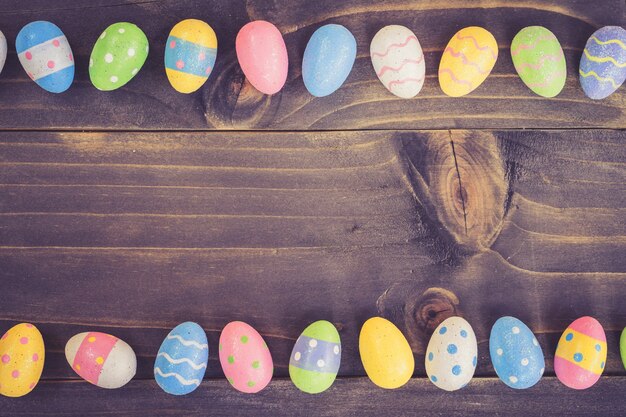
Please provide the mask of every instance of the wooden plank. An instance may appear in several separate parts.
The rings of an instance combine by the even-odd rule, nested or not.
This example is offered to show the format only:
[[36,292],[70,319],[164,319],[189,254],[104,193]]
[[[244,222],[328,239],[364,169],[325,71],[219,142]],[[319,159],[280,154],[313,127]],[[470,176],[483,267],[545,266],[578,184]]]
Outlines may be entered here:
[[134,416],[244,416],[255,415],[288,416],[379,416],[384,415],[407,416],[473,416],[535,415],[539,412],[545,416],[562,416],[564,412],[573,416],[622,416],[626,405],[626,397],[622,394],[626,377],[604,377],[591,389],[578,391],[567,388],[553,377],[545,378],[534,387],[526,390],[512,390],[496,379],[474,379],[465,389],[452,393],[443,392],[424,379],[413,379],[405,386],[396,390],[382,390],[365,378],[338,379],[330,390],[318,395],[305,394],[297,390],[289,380],[274,380],[266,389],[255,395],[248,395],[236,392],[223,380],[204,381],[196,391],[186,397],[176,397],[163,393],[153,381],[134,381],[114,392],[94,387],[85,382],[43,381],[28,397],[17,399],[0,398],[1,412],[5,415],[24,417],[48,415],[51,410],[62,416],[109,416],[113,415]]
[[[181,321],[196,320],[207,330],[211,347],[216,345],[221,328],[230,320],[247,320],[266,337],[276,363],[276,375],[285,377],[293,341],[310,321],[325,318],[337,324],[344,343],[341,376],[364,376],[357,349],[358,329],[367,318],[379,313],[393,320],[406,334],[417,357],[416,375],[424,375],[423,356],[430,333],[446,317],[458,313],[473,323],[479,342],[478,376],[493,376],[487,344],[491,324],[501,315],[515,315],[530,325],[537,334],[547,358],[547,373],[552,372],[552,358],[560,333],[575,318],[590,313],[604,324],[610,347],[606,373],[624,376],[616,342],[626,321],[624,209],[626,168],[623,131],[575,131],[455,131],[321,132],[98,133],[0,132],[0,278],[5,296],[0,306],[0,331],[21,320],[34,321],[41,328],[49,348],[44,380],[76,378],[63,357],[63,345],[71,335],[91,328],[115,334],[133,345],[139,357],[138,378],[151,378],[155,353],[166,332]],[[209,377],[221,376],[215,348],[210,355]]]
[[[170,2],[127,0],[74,1],[70,5],[38,0],[12,1],[0,4],[0,26],[9,40],[10,49],[7,64],[0,78],[0,125],[4,129],[204,129],[334,130],[339,129],[542,128],[626,128],[626,94],[624,88],[606,100],[592,101],[585,97],[578,81],[578,64],[586,39],[598,28],[605,25],[625,25],[625,6],[622,0],[603,0],[599,3],[573,0],[517,1],[405,0],[373,4],[369,0],[333,1],[282,0],[270,2],[236,0],[210,4],[197,0]],[[13,47],[16,34],[24,24],[37,19],[51,20],[63,29],[72,45],[77,64],[76,81],[70,91],[60,95],[48,94],[32,83],[20,67]],[[177,94],[169,85],[163,70],[163,46],[170,28],[179,21],[190,17],[205,19],[215,28],[220,42],[217,64],[209,82],[201,91],[191,95]],[[405,25],[416,32],[425,50],[427,78],[422,94],[411,100],[400,100],[386,91],[373,72],[369,57],[369,42],[379,28],[391,23]],[[457,30],[468,25],[481,25],[489,29],[498,41],[500,56],[492,74],[483,85],[468,97],[456,99],[445,97],[439,88],[436,76],[439,58],[448,41]],[[150,39],[151,52],[144,67],[135,80],[116,92],[100,93],[89,82],[87,63],[94,42],[105,27],[117,21],[131,21],[139,24]],[[317,99],[308,94],[302,82],[300,71],[302,55],[308,39],[315,29],[325,23],[342,23],[354,33],[358,43],[358,56],[354,69],[343,88],[329,97]],[[276,24],[284,35],[289,54],[290,68],[286,88],[274,97],[263,96],[247,83],[236,61],[234,41],[238,29],[251,20],[266,19]],[[544,25],[556,34],[564,48],[568,66],[568,78],[564,91],[555,99],[541,99],[525,87],[515,72],[508,49],[516,32],[527,25]]]

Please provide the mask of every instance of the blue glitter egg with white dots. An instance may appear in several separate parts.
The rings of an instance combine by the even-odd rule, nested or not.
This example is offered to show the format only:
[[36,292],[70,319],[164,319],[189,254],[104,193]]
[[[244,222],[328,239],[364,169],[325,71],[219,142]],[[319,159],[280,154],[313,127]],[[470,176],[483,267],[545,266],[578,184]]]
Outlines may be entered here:
[[469,383],[473,376],[477,363],[477,341],[471,325],[464,319],[460,317],[450,317],[439,325],[432,335],[426,351],[425,365],[427,374],[431,382],[438,387],[447,391],[454,391],[462,388]]
[[534,386],[541,378],[545,369],[545,362],[542,350],[534,334],[523,322],[516,318],[507,316],[498,319],[491,329],[489,344],[490,354],[493,366],[500,379],[511,388],[524,389]]

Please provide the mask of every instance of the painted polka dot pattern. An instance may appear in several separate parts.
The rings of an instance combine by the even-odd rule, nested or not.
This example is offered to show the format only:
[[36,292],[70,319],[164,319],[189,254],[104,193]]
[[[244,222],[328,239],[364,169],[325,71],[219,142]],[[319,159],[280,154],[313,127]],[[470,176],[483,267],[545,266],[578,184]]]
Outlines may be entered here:
[[273,361],[269,350],[260,334],[252,326],[240,321],[235,321],[226,325],[221,333],[219,343],[220,347],[219,354],[221,366],[227,379],[234,388],[245,393],[257,393],[267,386],[273,376]]
[[120,22],[110,26],[103,31],[93,48],[90,59],[89,70],[90,78],[94,86],[100,90],[109,91],[122,87],[136,75],[143,65],[148,55],[148,40],[142,30],[132,23]]
[[112,335],[99,332],[86,332],[75,335],[67,341],[65,348],[65,356],[72,369],[82,378],[96,386],[109,389],[121,387],[130,381],[136,372],[136,355],[130,346],[122,340]]
[[507,385],[516,389],[525,389],[534,385],[541,379],[545,365],[543,353],[533,333],[523,322],[516,318],[507,316],[498,319],[491,329],[489,344],[491,360],[495,370],[500,379]]
[[27,323],[21,323],[8,330],[0,340],[0,395],[11,397],[19,397],[27,394],[35,387],[39,380],[43,369],[45,354],[43,338],[36,327]]
[[183,93],[190,93],[199,89],[207,80],[215,64],[217,53],[217,38],[212,28],[204,22],[194,19],[188,19],[178,23],[171,31],[167,41],[164,56],[165,70],[169,81],[176,91]]
[[566,386],[576,389],[587,389],[597,382],[604,369],[607,355],[607,349],[605,333],[600,323],[592,317],[581,317],[569,325],[560,338],[555,355],[554,368],[558,379]]
[[466,320],[460,317],[451,317],[440,324],[433,334],[427,348],[425,365],[427,373],[431,382],[440,388],[449,391],[457,390],[465,386],[472,379],[477,363],[477,344],[475,335],[472,328]]
[[72,84],[75,70],[72,51],[67,39],[61,30],[51,22],[41,21],[36,21],[28,24],[21,29],[16,38],[16,49],[19,60],[28,76],[47,92],[60,93],[66,91]]

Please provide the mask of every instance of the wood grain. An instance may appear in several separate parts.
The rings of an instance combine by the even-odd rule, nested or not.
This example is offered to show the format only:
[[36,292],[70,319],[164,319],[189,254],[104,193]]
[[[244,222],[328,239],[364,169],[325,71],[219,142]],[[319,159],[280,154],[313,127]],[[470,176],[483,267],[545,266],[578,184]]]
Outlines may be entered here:
[[[547,372],[552,373],[552,357],[559,335],[572,320],[587,313],[598,318],[606,329],[610,351],[606,374],[624,375],[616,343],[626,320],[624,284],[626,279],[624,210],[626,165],[623,131],[445,131],[213,133],[90,133],[6,132],[0,134],[0,276],[5,294],[0,310],[1,329],[19,321],[36,321],[45,336],[49,353],[44,374],[46,380],[76,378],[62,356],[64,343],[72,334],[89,329],[111,332],[133,345],[139,357],[138,378],[151,378],[155,352],[168,330],[180,322],[195,319],[208,331],[210,344],[215,347],[221,329],[229,320],[247,320],[266,337],[276,363],[276,375],[285,377],[293,341],[310,321],[325,318],[337,324],[345,346],[341,376],[364,376],[357,349],[358,330],[367,317],[380,313],[396,322],[407,335],[417,356],[416,375],[424,375],[423,353],[433,327],[452,314],[464,315],[474,326],[479,342],[478,376],[494,376],[486,346],[491,325],[501,315],[514,315],[525,321],[537,334],[547,358]],[[210,356],[209,377],[221,376],[215,349]]]
[[603,378],[591,389],[583,391],[569,390],[553,377],[544,379],[530,390],[512,390],[496,379],[475,379],[463,390],[453,393],[445,393],[423,378],[411,380],[406,386],[396,390],[384,390],[376,387],[366,378],[339,378],[330,390],[318,395],[305,394],[297,390],[289,380],[275,380],[266,389],[255,395],[247,395],[235,392],[224,380],[205,381],[196,391],[186,397],[176,397],[163,393],[153,381],[133,381],[126,386],[113,392],[105,392],[84,382],[43,381],[29,397],[7,402],[1,413],[18,417],[31,417],[47,415],[47,410],[58,410],[59,415],[103,416],[120,415],[137,417],[142,416],[240,416],[261,415],[284,416],[373,416],[389,415],[398,416],[437,416],[481,416],[534,415],[539,411],[546,416],[562,416],[565,409],[571,416],[622,416],[626,403],[623,391],[626,377]]
[[[137,0],[81,0],[67,3],[36,0],[24,1],[9,0],[0,4],[0,26],[9,40],[10,49],[7,63],[0,79],[0,125],[3,129],[136,130],[182,129],[203,130],[211,129],[326,130],[346,129],[549,128],[626,128],[626,94],[623,88],[606,100],[594,101],[585,97],[578,80],[578,63],[586,40],[595,30],[604,25],[625,25],[626,6],[622,0],[591,2],[572,0],[529,1],[395,0],[379,4],[365,0],[349,1],[263,0],[207,2],[196,0],[169,2]],[[13,42],[20,28],[28,22],[39,19],[51,20],[62,28],[71,43],[77,64],[76,82],[68,92],[58,95],[48,94],[31,82],[18,64]],[[197,93],[190,95],[177,94],[169,85],[163,69],[163,46],[171,27],[181,20],[190,17],[205,19],[215,28],[220,43],[216,67],[208,83]],[[481,25],[490,30],[498,41],[500,56],[492,74],[482,86],[469,96],[455,99],[446,97],[440,90],[436,76],[440,56],[448,41],[457,30],[468,25]],[[376,31],[388,24],[402,24],[415,31],[425,51],[427,78],[422,92],[413,100],[401,100],[387,92],[375,76],[369,57],[369,44]],[[89,82],[87,63],[95,40],[106,27],[119,20],[138,23],[150,39],[151,51],[145,66],[134,80],[118,91],[105,93],[96,90]],[[358,57],[352,72],[343,88],[331,96],[321,99],[311,97],[303,85],[300,72],[302,55],[308,39],[316,28],[327,23],[341,23],[353,32],[358,42]],[[238,29],[250,20],[265,19],[275,23],[285,36],[290,62],[288,81],[283,91],[272,97],[261,95],[245,79],[235,57],[234,40]],[[556,99],[542,99],[525,87],[515,72],[508,49],[516,32],[527,25],[544,25],[555,33],[563,46],[568,65],[568,79],[564,90]]]

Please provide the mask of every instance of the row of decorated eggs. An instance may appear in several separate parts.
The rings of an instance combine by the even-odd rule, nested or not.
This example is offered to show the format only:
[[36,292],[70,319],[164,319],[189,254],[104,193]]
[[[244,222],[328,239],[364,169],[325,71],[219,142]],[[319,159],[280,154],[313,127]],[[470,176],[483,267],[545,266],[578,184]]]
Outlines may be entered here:
[[[491,330],[489,341],[490,356],[495,372],[504,383],[513,389],[524,389],[534,386],[541,378],[545,369],[544,355],[539,343],[531,330],[519,319],[507,316],[497,320]],[[450,317],[441,323],[435,330],[428,344],[425,356],[426,373],[433,384],[446,391],[455,391],[467,385],[472,378],[477,365],[477,341],[471,325],[462,317]],[[601,324],[594,318],[586,316],[573,321],[562,334],[555,353],[554,367],[557,378],[565,385],[574,389],[585,389],[594,385],[600,377],[605,367],[607,355],[606,337]],[[383,318],[375,317],[365,323],[360,333],[359,345],[362,362],[369,377],[376,385],[389,389],[397,388],[408,382],[414,372],[414,357],[407,341],[397,327]],[[626,360],[626,328],[621,337],[620,348],[623,360]]]
[[[20,62],[31,79],[47,91],[57,93],[68,90],[74,79],[74,59],[67,38],[55,24],[44,21],[36,21],[26,25],[17,35],[16,48]],[[377,77],[390,92],[401,98],[413,98],[421,91],[425,78],[425,66],[423,50],[416,35],[405,26],[392,25],[381,28],[370,43],[370,57]],[[167,76],[174,89],[182,93],[195,92],[206,82],[215,64],[218,44],[215,32],[206,22],[188,18],[174,26],[166,40],[164,65]],[[498,45],[492,34],[482,27],[466,27],[455,34],[445,48],[439,66],[439,81],[442,91],[450,97],[459,97],[469,94],[483,83],[493,69],[498,56]],[[307,89],[313,96],[323,97],[331,94],[341,87],[350,73],[356,58],[357,44],[354,35],[342,25],[328,24],[317,29],[308,41],[302,61],[302,78]],[[96,41],[89,60],[89,73],[93,85],[100,90],[109,91],[122,87],[138,73],[146,60],[149,50],[148,39],[141,29],[131,23],[121,22],[109,26]],[[511,43],[511,54],[514,66],[522,81],[535,93],[544,97],[554,97],[562,91],[566,80],[566,62],[562,47],[554,34],[543,26],[529,26],[518,32]],[[283,37],[277,27],[267,21],[257,20],[242,27],[236,38],[236,54],[243,72],[251,84],[263,94],[275,94],[282,89],[287,79],[288,55]],[[626,79],[626,30],[617,26],[606,26],[594,32],[587,42],[579,66],[580,81],[585,94],[592,99],[602,99],[616,91]],[[6,40],[0,32],[0,72],[6,58]]]
[[[99,332],[84,332],[71,337],[65,346],[65,356],[72,369],[82,378],[99,387],[111,389],[122,387],[132,379],[136,372],[137,360],[133,349],[124,341],[112,335]],[[194,391],[201,383],[208,365],[209,349],[206,333],[197,323],[185,322],[175,327],[163,340],[153,365],[156,383],[168,394],[184,395]],[[471,325],[462,317],[449,317],[436,328],[428,344],[425,356],[426,373],[433,384],[446,391],[456,391],[470,383],[477,365],[477,340]],[[489,349],[494,370],[501,380],[511,388],[524,389],[536,385],[546,369],[543,352],[532,331],[519,319],[507,316],[497,320],[491,329]],[[270,383],[274,369],[272,357],[264,338],[251,326],[239,320],[225,325],[219,339],[219,359],[228,382],[237,390],[246,393],[258,393]],[[407,383],[414,373],[414,356],[407,340],[394,324],[382,317],[373,317],[363,324],[359,338],[359,349],[362,363],[368,376],[374,384],[386,389],[395,389]],[[555,375],[567,387],[586,390],[597,382],[604,370],[607,356],[607,345],[604,330],[597,320],[586,316],[573,321],[563,333],[557,345],[554,362]],[[294,385],[306,393],[315,394],[325,391],[332,385],[338,373],[341,360],[341,339],[333,323],[321,320],[310,324],[296,340],[289,361],[289,374]],[[21,323],[8,330],[0,340],[0,394],[11,397],[25,396],[37,385],[43,369],[45,353],[42,335],[33,324]],[[622,358],[626,367],[626,328],[619,341]]]

